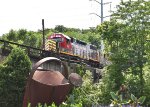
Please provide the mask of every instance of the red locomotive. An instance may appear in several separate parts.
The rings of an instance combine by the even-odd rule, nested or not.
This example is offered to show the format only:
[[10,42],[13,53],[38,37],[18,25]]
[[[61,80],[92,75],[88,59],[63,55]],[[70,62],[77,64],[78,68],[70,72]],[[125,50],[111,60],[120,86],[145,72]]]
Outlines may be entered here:
[[48,41],[51,40],[52,40],[59,43],[58,48],[59,46],[60,51],[66,52],[70,53],[72,50],[71,38],[63,34],[59,33],[55,33],[50,36],[48,36]]

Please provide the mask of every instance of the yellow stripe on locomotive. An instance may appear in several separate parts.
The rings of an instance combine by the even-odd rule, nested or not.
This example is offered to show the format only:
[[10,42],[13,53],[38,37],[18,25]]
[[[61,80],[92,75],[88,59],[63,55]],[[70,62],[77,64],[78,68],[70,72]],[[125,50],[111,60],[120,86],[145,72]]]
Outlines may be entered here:
[[56,42],[52,40],[47,40],[46,43],[45,50],[50,50],[48,51],[52,50],[50,51],[56,51]]

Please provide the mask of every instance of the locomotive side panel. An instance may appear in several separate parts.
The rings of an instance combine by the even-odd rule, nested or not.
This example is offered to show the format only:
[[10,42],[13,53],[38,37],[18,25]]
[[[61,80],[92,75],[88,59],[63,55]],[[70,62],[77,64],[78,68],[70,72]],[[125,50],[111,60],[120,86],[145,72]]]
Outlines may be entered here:
[[89,60],[91,56],[90,44],[87,44],[86,47],[86,54],[87,52],[86,56],[87,60]]
[[74,37],[73,39],[75,40],[72,41],[73,51],[73,55],[77,56],[84,59],[88,58],[85,56],[87,56],[86,53],[87,55],[86,48],[86,43],[82,41],[76,40]]
[[87,46],[88,56],[89,54],[89,60],[92,60],[97,62],[101,61],[100,60],[99,54],[100,56],[99,51],[96,47],[96,46],[89,44]]

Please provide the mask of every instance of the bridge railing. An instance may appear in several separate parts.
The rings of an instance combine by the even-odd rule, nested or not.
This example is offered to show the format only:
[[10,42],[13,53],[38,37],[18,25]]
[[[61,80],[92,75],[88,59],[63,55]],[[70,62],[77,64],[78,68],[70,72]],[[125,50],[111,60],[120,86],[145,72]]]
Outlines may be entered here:
[[20,47],[21,49],[25,50],[25,51],[28,55],[30,58],[37,59],[37,60],[41,59],[45,57],[55,57],[60,59],[64,61],[67,61],[69,63],[76,63],[80,64],[83,63],[83,62],[92,67],[99,68],[103,68],[103,65],[96,61],[87,60],[86,58],[85,60],[82,58],[77,56],[71,55],[73,54],[59,53],[59,51],[55,52],[56,51],[42,49],[36,48],[34,47],[21,44],[12,42],[10,41],[0,39],[0,51],[3,56],[7,56],[10,53],[14,46]]
[[41,58],[45,56],[57,56],[57,54],[53,52],[44,50],[42,49],[36,48],[29,46],[25,45],[12,42],[11,41],[3,40],[0,39],[0,50],[1,54],[6,55],[8,55],[11,51],[14,45],[15,46],[19,47],[24,50],[25,50],[25,51],[30,57]]

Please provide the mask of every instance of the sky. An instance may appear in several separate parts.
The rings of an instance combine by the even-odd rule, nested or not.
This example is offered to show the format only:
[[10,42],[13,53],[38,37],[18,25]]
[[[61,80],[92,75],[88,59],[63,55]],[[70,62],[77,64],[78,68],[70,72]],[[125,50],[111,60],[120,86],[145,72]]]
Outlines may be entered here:
[[[91,27],[96,27],[99,23],[100,25],[100,18],[93,14],[89,14],[91,13],[95,13],[99,15],[100,15],[101,10],[100,4],[94,1],[84,0],[1,0],[0,3],[0,36],[3,34],[7,33],[12,29],[16,30],[21,29],[25,29],[33,31],[37,31],[38,29],[42,29],[42,19],[44,19],[45,23],[45,28],[53,28],[57,25],[62,25],[66,27],[74,28],[87,29]],[[116,5],[119,4],[120,0],[103,0],[104,3],[108,2],[112,2],[111,5],[111,10],[115,10]],[[108,4],[103,6],[104,10],[104,16],[107,16],[111,14],[109,11],[110,11],[110,4]],[[110,19],[108,18],[107,18],[103,20],[105,21]],[[96,0],[99,1],[100,3],[100,0]]]

